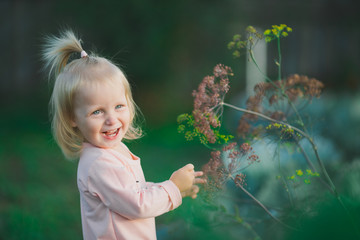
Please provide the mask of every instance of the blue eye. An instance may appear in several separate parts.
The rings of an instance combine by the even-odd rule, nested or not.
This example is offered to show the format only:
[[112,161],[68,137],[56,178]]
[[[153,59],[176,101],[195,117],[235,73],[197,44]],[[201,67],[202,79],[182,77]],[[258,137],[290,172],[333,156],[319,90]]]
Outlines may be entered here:
[[115,109],[119,109],[123,107],[123,105],[119,105],[121,104],[117,105],[116,105]]
[[99,110],[97,110],[92,113],[93,115],[97,115],[101,113],[101,111]]

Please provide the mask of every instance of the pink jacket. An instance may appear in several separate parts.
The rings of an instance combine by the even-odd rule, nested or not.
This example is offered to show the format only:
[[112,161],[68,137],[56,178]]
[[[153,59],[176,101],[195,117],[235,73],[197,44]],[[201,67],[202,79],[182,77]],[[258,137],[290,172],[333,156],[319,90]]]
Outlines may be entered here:
[[130,152],[132,159],[126,157],[117,151],[110,149],[101,149],[85,142],[78,166],[77,181],[80,194],[82,227],[84,240],[97,239],[128,239],[133,240],[142,239],[156,239],[155,222],[155,217],[174,209],[182,204],[182,198],[179,190],[173,182],[169,180],[161,183],[152,183],[146,182],[144,176],[140,163],[140,159]]

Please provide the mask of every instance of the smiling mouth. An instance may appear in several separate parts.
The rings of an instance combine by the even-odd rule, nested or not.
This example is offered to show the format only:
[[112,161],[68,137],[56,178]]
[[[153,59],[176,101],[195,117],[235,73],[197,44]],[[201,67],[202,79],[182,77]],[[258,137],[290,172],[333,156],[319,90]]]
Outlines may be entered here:
[[111,139],[117,136],[119,132],[120,128],[116,128],[118,129],[103,132],[103,135],[107,138]]

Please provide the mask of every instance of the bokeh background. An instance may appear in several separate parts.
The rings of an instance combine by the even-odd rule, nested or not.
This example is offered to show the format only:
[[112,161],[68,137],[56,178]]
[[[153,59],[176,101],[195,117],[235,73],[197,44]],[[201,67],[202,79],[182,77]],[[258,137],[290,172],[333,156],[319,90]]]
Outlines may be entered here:
[[[218,62],[233,67],[235,75],[232,79],[229,99],[240,99],[245,89],[245,73],[246,57],[235,61],[226,45],[235,33],[241,33],[248,24],[263,29],[282,23],[292,27],[293,31],[283,44],[283,74],[299,73],[314,77],[326,83],[325,95],[312,110],[318,120],[314,125],[326,143],[323,149],[331,155],[336,167],[331,168],[332,177],[336,178],[341,191],[355,201],[355,206],[360,201],[359,186],[360,178],[358,173],[360,157],[360,93],[360,19],[358,1],[346,0],[289,1],[285,0],[224,0],[166,1],[126,0],[90,1],[0,0],[0,44],[1,48],[0,81],[0,129],[0,239],[82,239],[78,189],[76,183],[77,162],[65,160],[52,138],[48,113],[48,103],[52,87],[47,81],[47,74],[41,70],[40,49],[43,37],[48,34],[57,34],[60,29],[71,28],[82,37],[84,49],[89,52],[93,51],[111,59],[123,67],[133,87],[133,96],[145,116],[145,137],[129,144],[132,151],[142,158],[143,168],[148,181],[165,181],[174,170],[192,161],[198,169],[209,160],[209,152],[198,143],[188,143],[177,131],[176,119],[179,114],[191,111],[193,98],[190,93]],[[236,224],[228,224],[225,232],[220,223],[216,226],[207,224],[199,220],[200,200],[185,199],[182,208],[157,218],[158,239],[243,239],[238,233]],[[259,230],[262,239],[272,239],[270,234],[279,228]],[[273,57],[269,48],[268,71],[273,72]],[[347,171],[353,173],[352,178],[345,178]],[[243,100],[236,105],[245,105]]]

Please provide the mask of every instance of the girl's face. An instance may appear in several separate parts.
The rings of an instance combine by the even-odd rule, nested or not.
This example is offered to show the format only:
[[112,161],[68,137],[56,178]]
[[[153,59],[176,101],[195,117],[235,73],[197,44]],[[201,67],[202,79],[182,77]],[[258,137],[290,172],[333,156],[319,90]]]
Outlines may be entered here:
[[120,81],[117,81],[113,84],[105,84],[96,86],[95,84],[89,84],[81,88],[79,92],[75,95],[74,110],[74,118],[71,125],[78,128],[82,134],[86,142],[101,148],[109,148],[116,149],[119,145],[130,125],[130,113],[127,101],[125,95],[124,87]]

